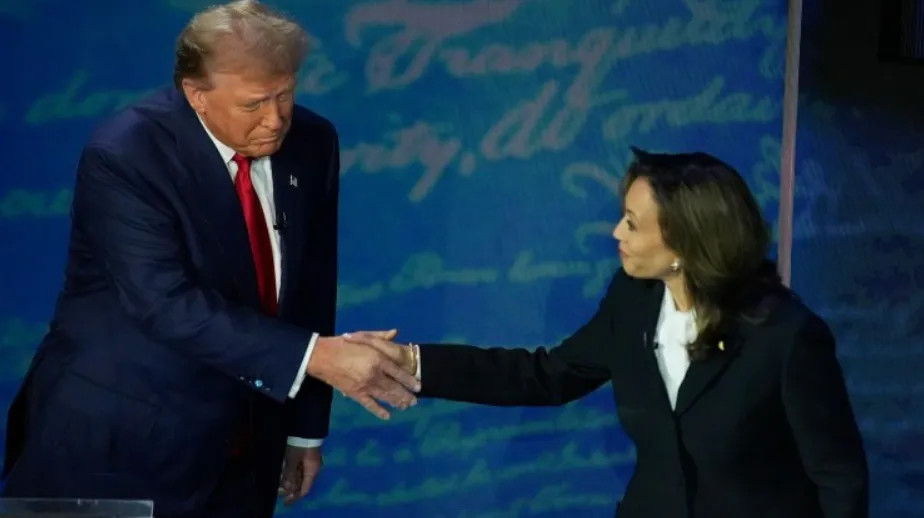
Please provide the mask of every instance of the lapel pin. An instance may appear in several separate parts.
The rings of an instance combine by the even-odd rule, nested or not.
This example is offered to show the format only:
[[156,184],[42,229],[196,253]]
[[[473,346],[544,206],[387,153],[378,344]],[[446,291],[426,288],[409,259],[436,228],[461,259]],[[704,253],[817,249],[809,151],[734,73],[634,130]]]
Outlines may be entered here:
[[290,186],[298,188],[298,182],[296,177],[292,175],[290,175],[289,182]]
[[725,346],[724,341],[721,341],[721,339],[718,343],[718,349],[721,351],[725,351]]

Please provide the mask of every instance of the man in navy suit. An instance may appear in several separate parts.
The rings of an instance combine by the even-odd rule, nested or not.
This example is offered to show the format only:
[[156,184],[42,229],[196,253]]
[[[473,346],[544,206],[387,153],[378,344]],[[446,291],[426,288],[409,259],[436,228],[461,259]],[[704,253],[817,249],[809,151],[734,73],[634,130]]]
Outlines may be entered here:
[[78,166],[66,278],[49,332],[39,347],[9,415],[4,476],[6,497],[151,499],[158,517],[270,517],[280,490],[290,502],[304,496],[321,465],[320,446],[328,431],[332,385],[383,419],[389,414],[378,401],[403,409],[413,404],[417,382],[378,351],[334,336],[337,281],[338,142],[334,126],[320,116],[293,103],[297,72],[307,52],[307,36],[298,25],[252,1],[239,1],[198,13],[178,38],[174,86],[119,113],[96,132],[83,152]]

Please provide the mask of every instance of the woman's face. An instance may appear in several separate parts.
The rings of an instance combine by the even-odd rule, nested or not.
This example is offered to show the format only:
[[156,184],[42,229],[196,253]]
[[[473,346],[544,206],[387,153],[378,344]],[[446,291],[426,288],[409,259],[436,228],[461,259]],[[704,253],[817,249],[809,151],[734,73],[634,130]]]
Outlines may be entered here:
[[674,274],[671,268],[672,263],[678,259],[676,253],[666,246],[663,240],[658,215],[658,208],[648,181],[644,178],[638,178],[629,186],[624,203],[624,215],[613,231],[613,236],[619,243],[619,254],[625,272],[632,277],[664,279]]

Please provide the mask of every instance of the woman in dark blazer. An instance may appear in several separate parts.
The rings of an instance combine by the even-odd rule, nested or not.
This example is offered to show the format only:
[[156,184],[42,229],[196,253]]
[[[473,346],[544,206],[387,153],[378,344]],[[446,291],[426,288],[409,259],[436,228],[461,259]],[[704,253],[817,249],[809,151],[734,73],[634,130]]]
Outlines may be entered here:
[[781,284],[772,264],[764,261],[771,241],[756,201],[737,171],[707,154],[654,155],[634,149],[636,157],[626,175],[623,193],[624,215],[614,230],[623,264],[591,320],[557,347],[533,351],[440,344],[401,347],[370,335],[356,334],[348,339],[379,348],[422,378],[421,396],[497,406],[559,406],[583,397],[611,380],[621,425],[636,445],[637,465],[617,512],[618,518],[866,518],[868,514],[868,474],[864,451],[835,352],[835,342],[826,324]]

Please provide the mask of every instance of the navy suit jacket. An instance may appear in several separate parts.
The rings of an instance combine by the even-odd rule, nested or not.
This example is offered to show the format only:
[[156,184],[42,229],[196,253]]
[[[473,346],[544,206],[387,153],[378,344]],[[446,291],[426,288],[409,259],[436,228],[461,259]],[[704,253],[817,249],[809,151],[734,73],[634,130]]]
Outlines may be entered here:
[[251,414],[255,491],[272,503],[287,435],[319,439],[327,436],[332,393],[330,387],[307,376],[296,399],[287,398],[313,332],[328,336],[334,333],[337,276],[338,138],[330,122],[302,107],[295,108],[290,131],[281,148],[271,159],[277,222],[286,222],[281,232],[282,276],[278,317],[261,316],[251,251],[241,206],[226,166],[183,95],[171,87],[117,114],[95,133],[81,155],[75,187],[66,277],[48,334],[39,347],[9,415],[5,469],[7,496],[154,498],[163,512],[194,513],[205,505],[230,459],[231,441]]

